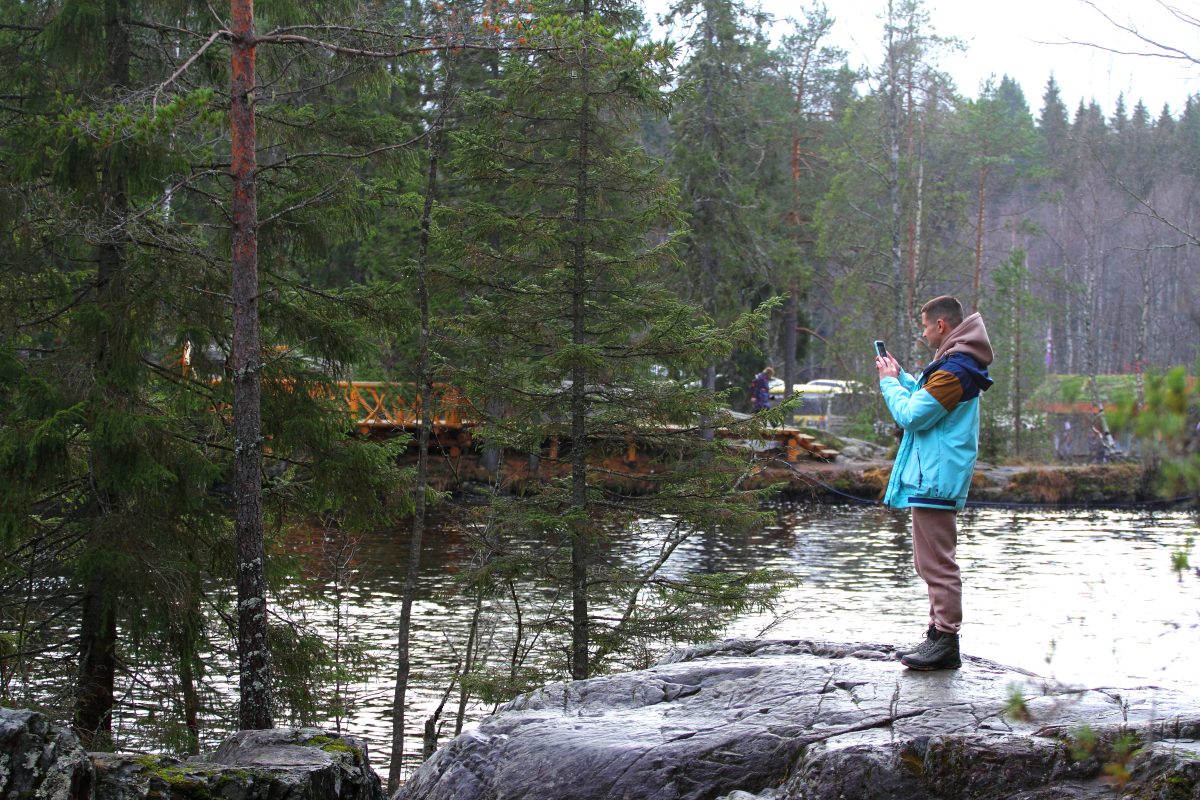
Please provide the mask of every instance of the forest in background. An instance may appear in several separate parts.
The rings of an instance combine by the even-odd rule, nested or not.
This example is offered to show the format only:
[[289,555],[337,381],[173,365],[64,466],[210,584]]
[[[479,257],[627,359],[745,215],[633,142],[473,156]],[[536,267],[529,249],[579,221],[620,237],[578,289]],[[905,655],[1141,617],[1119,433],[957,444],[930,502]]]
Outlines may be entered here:
[[[1000,455],[1022,455],[1006,426],[1048,373],[1096,375],[1193,365],[1200,335],[1197,269],[1200,93],[1155,111],[1130,98],[1109,109],[1061,95],[1050,77],[1035,104],[1004,76],[970,93],[936,68],[942,41],[917,0],[888,3],[879,72],[863,75],[826,42],[834,15],[814,5],[793,21],[771,20],[736,1],[680,0],[667,14],[674,45],[651,41],[642,9],[616,0],[515,3],[260,0],[250,17],[189,0],[21,0],[0,9],[0,213],[7,243],[0,269],[0,533],[3,543],[0,678],[4,698],[71,718],[92,747],[109,747],[113,712],[141,684],[159,687],[145,739],[189,751],[214,730],[336,718],[351,658],[274,609],[300,569],[279,544],[299,525],[320,531],[329,575],[317,593],[340,591],[356,530],[411,529],[410,573],[398,613],[396,728],[403,734],[408,636],[424,522],[440,497],[427,489],[428,403],[414,469],[396,462],[406,442],[351,438],[336,380],[394,380],[429,398],[444,383],[461,388],[487,423],[478,433],[492,453],[538,454],[549,436],[562,436],[565,477],[530,498],[499,497],[470,522],[480,567],[462,590],[528,613],[503,671],[472,675],[470,641],[454,674],[460,693],[499,699],[548,679],[643,665],[664,642],[704,640],[731,614],[769,602],[771,576],[663,576],[661,567],[688,535],[756,526],[758,495],[736,490],[744,469],[710,435],[765,362],[790,384],[819,377],[870,380],[871,339],[884,338],[906,367],[922,360],[915,311],[926,297],[952,292],[984,314],[996,349],[990,446]],[[678,467],[649,499],[600,488],[585,450],[651,432]],[[604,559],[606,536],[650,517],[662,544],[643,569],[623,573]],[[522,578],[564,587],[556,603],[522,605]],[[229,710],[218,662],[240,664],[240,711]],[[535,642],[544,651],[537,670],[524,663]],[[405,757],[402,734],[391,753],[395,771]]]

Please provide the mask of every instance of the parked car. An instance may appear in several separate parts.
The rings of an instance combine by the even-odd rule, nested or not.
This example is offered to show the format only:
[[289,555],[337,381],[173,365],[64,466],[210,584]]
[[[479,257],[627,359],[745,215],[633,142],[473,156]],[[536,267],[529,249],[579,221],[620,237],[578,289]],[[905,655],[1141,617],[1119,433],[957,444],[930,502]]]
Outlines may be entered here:
[[[793,384],[792,395],[798,395],[800,399],[794,415],[794,422],[797,426],[829,430],[836,428],[846,415],[846,405],[849,398],[864,389],[859,382],[833,379],[817,379],[804,384]],[[770,389],[773,406],[785,400],[784,381],[778,380],[772,382]]]

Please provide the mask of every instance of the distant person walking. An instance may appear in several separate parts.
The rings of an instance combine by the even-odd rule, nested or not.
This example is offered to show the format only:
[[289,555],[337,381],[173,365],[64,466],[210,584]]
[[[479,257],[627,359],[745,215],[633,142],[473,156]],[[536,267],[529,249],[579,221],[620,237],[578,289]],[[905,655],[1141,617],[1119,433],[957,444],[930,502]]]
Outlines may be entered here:
[[924,642],[896,653],[906,667],[921,670],[957,669],[961,666],[959,632],[963,617],[961,573],[955,559],[957,538],[956,515],[964,506],[978,453],[979,395],[993,384],[986,369],[993,359],[993,351],[981,316],[977,312],[964,319],[961,303],[950,295],[931,299],[921,309],[923,337],[935,355],[918,378],[903,372],[892,354],[876,358],[881,391],[890,413],[904,432],[884,498],[885,504],[894,508],[911,508],[915,570],[928,586],[929,622]]
[[753,378],[750,391],[752,408],[756,413],[770,408],[770,384],[775,372],[772,367],[767,366]]

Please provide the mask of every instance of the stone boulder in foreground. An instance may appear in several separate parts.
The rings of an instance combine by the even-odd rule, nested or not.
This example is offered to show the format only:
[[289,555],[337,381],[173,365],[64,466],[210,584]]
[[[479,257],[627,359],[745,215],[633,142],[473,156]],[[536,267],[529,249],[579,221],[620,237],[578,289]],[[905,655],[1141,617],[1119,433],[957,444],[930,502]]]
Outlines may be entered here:
[[363,742],[313,728],[277,728],[258,731],[240,731],[231,735],[208,758],[194,758],[183,761],[169,756],[91,753],[97,774],[94,800],[296,800],[384,800],[379,776],[371,769]]
[[0,708],[0,795],[7,800],[24,800],[31,797],[40,800],[75,800],[89,797],[93,787],[94,771],[88,755],[75,735],[52,724],[44,715],[30,710]]
[[231,735],[209,758],[182,760],[168,756],[85,752],[74,733],[51,723],[43,714],[25,710],[0,709],[0,797],[10,800],[384,800],[379,777],[371,768],[362,742],[312,728],[280,728],[263,731],[242,731]]
[[[792,800],[890,798],[1111,798],[1119,796],[1200,800],[1200,699],[1159,688],[1070,688],[1047,682],[1029,673],[967,656],[960,671],[918,673],[903,669],[885,647],[800,641],[734,640],[680,651],[649,670],[551,686],[520,697],[437,752],[398,793],[397,800],[618,800],[704,798]],[[1024,707],[1012,700],[1015,691],[1025,698]]]

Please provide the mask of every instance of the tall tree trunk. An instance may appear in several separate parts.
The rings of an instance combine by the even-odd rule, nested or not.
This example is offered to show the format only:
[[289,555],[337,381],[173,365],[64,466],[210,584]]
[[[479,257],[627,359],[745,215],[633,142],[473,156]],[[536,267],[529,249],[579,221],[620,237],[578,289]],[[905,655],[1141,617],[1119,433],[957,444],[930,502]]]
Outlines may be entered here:
[[188,622],[184,622],[180,628],[174,631],[179,677],[183,699],[183,709],[185,725],[188,733],[187,753],[198,756],[200,741],[200,699],[195,680],[195,669],[198,659],[193,636]]
[[[717,260],[713,254],[712,239],[716,234],[712,210],[712,198],[706,198],[701,201],[701,207],[696,210],[696,227],[701,241],[700,270],[703,296],[701,304],[715,322],[718,315],[717,292]],[[703,141],[711,144],[719,165],[723,162],[716,116],[716,104],[713,94],[712,62],[708,59],[702,59],[700,87],[703,98]],[[711,46],[715,42],[716,34],[712,24],[713,12],[706,1],[703,8],[704,42]],[[705,371],[702,385],[709,391],[716,391],[716,364],[709,364]],[[702,420],[701,433],[706,440],[711,440],[715,433],[706,420]],[[590,0],[585,0],[585,5],[590,8]]]
[[[792,206],[789,217],[796,230],[794,237],[798,245],[811,243],[804,228],[806,221],[801,212],[803,193],[800,179],[803,173],[812,173],[813,169],[802,157],[801,121],[805,110],[805,100],[808,66],[808,60],[812,53],[807,50],[794,93],[794,127],[791,145]],[[784,314],[783,361],[784,398],[790,398],[798,379],[796,357],[799,323],[799,299],[800,291],[798,282],[794,277],[790,282]],[[788,425],[794,424],[795,409],[788,411],[784,422]]]
[[[922,115],[919,126],[919,140],[917,144],[916,163],[916,175],[914,191],[914,207],[911,218],[910,231],[910,251],[907,280],[907,307],[912,314],[917,309],[917,299],[916,295],[923,238],[923,213],[924,185],[925,119]],[[907,336],[906,341],[914,342],[919,331],[913,330],[913,335]]]
[[[914,211],[908,218],[907,229],[907,248],[906,269],[904,285],[904,306],[908,314],[912,314],[916,308],[916,279],[920,242],[920,217],[923,164],[916,156],[916,138],[914,130],[914,120],[917,116],[914,101],[914,84],[913,65],[911,60],[906,63],[905,78],[906,119],[905,130],[905,148],[910,180],[914,190]],[[908,356],[904,350],[898,350],[907,361]],[[905,335],[905,343],[915,337]]]
[[231,0],[232,31],[231,48],[231,142],[233,194],[232,199],[232,365],[234,446],[233,467],[234,522],[237,557],[239,688],[239,725],[241,729],[267,729],[273,727],[273,698],[266,595],[264,532],[262,510],[261,352],[258,307],[255,97],[255,45],[253,0]]
[[[464,724],[469,694],[466,678],[472,674],[479,642],[479,626],[481,621],[484,590],[480,584],[475,586],[475,600],[470,621],[463,660],[458,680],[459,684],[459,697],[455,723],[454,735],[458,736],[461,732]],[[515,648],[520,647],[521,632],[518,627]]]
[[887,136],[888,160],[886,181],[890,212],[889,226],[890,242],[889,269],[893,290],[894,340],[901,349],[906,364],[911,360],[911,345],[906,334],[909,327],[906,321],[914,309],[906,308],[904,264],[902,246],[904,225],[900,181],[900,149],[902,114],[899,81],[898,44],[895,40],[895,15],[893,3],[889,0],[888,7],[887,48],[888,70],[888,113]]
[[[799,310],[799,288],[794,280],[788,290],[784,314],[784,339],[783,343],[784,357],[783,369],[784,391],[784,398],[791,397],[792,388],[797,382],[796,350],[798,342]],[[785,422],[788,426],[794,422],[794,410],[789,410]]]
[[[1085,306],[1083,315],[1086,373],[1090,387],[1090,399],[1098,411],[1096,423],[1102,450],[1101,455],[1114,444],[1104,411],[1103,399],[1100,394],[1097,376],[1099,372],[1097,329],[1100,277],[1102,268],[1103,252],[1097,239],[1102,234],[1094,228],[1084,232],[1085,250],[1084,256],[1085,262]],[[1087,223],[1093,225],[1098,224],[1099,216],[1098,202],[1093,199],[1093,213]]]
[[[106,320],[97,337],[94,364],[93,404],[106,406],[111,414],[114,403],[126,407],[126,391],[115,377],[119,359],[127,359],[129,346],[123,234],[128,208],[128,181],[125,154],[121,144],[112,144],[103,155],[100,167],[100,215],[108,232],[98,246],[97,261],[96,302]],[[74,725],[86,747],[109,746],[115,690],[117,630],[116,621],[116,599],[111,588],[114,581],[104,566],[96,566],[86,580],[80,630],[80,653]],[[106,82],[113,98],[130,83],[130,50],[127,0],[105,0],[103,9],[106,50]],[[100,474],[109,468],[110,459],[102,442],[95,442],[92,460],[93,483],[99,487],[113,486],[115,482]],[[120,505],[113,497],[97,496],[94,505],[98,517],[104,517]],[[99,549],[107,545],[99,532],[89,535],[89,546]],[[106,494],[111,490],[100,488],[96,491]]]
[[[499,484],[500,477],[498,473],[502,461],[503,453],[499,446],[489,439],[485,442],[479,465],[492,477],[494,483]],[[485,402],[485,415],[488,420],[494,420],[499,418],[503,409],[498,401],[489,397]]]
[[987,180],[990,168],[981,165],[979,172],[978,183],[977,227],[976,232],[972,311],[979,311],[981,299],[981,282],[983,266],[983,250],[984,228],[986,212]]
[[1023,304],[1025,285],[1025,276],[1028,271],[1028,256],[1026,251],[1023,255],[1022,270],[1018,279],[1015,297],[1014,332],[1013,377],[1014,444],[1015,455],[1020,456],[1022,449],[1021,437],[1023,424],[1022,416],[1023,404],[1021,381],[1023,313]]
[[[481,466],[492,476],[493,486],[499,487],[501,481],[499,471],[503,462],[503,449],[489,439],[485,444],[481,459]],[[493,81],[498,81],[501,75],[498,53],[488,52],[486,56],[486,68],[488,73]],[[490,397],[485,400],[486,419],[490,421],[499,419],[503,411],[501,403],[495,399]],[[501,244],[501,240],[499,234],[494,234],[490,237],[492,247],[499,251]],[[536,473],[537,467],[537,456],[531,453],[529,459],[531,473]],[[493,95],[497,94],[497,90],[493,89],[488,92]]]
[[[572,631],[571,652],[572,679],[581,680],[589,677],[588,568],[590,558],[589,533],[587,519],[587,426],[588,404],[586,394],[587,373],[581,361],[573,365],[570,409],[571,427],[571,506],[574,515],[571,546]],[[579,66],[580,83],[582,95],[578,132],[578,167],[575,191],[574,214],[575,238],[573,248],[572,341],[577,347],[586,343],[587,245],[584,234],[588,212],[591,120],[590,115],[590,42],[585,39]],[[591,0],[582,0],[582,19],[586,22],[591,13]]]
[[77,691],[74,729],[86,748],[111,748],[112,711],[114,704],[114,678],[116,667],[116,645],[117,637],[116,610],[107,587],[107,576],[102,570],[90,575],[84,594],[80,644],[80,678]]
[[389,797],[399,788],[404,751],[406,708],[406,695],[411,672],[410,641],[412,607],[419,578],[421,547],[426,522],[429,448],[432,423],[433,383],[430,347],[430,314],[428,288],[429,245],[441,147],[441,121],[445,114],[449,91],[449,77],[444,80],[439,117],[429,140],[429,160],[420,228],[416,283],[419,316],[417,381],[421,394],[421,416],[418,437],[418,459],[414,488],[414,507],[398,632],[398,661],[393,702],[391,755],[388,778]]
[[1154,300],[1151,280],[1153,256],[1148,244],[1147,249],[1143,255],[1145,259],[1140,272],[1141,307],[1135,341],[1134,363],[1136,372],[1136,403],[1141,407],[1145,401],[1144,372],[1151,319],[1151,308]]

